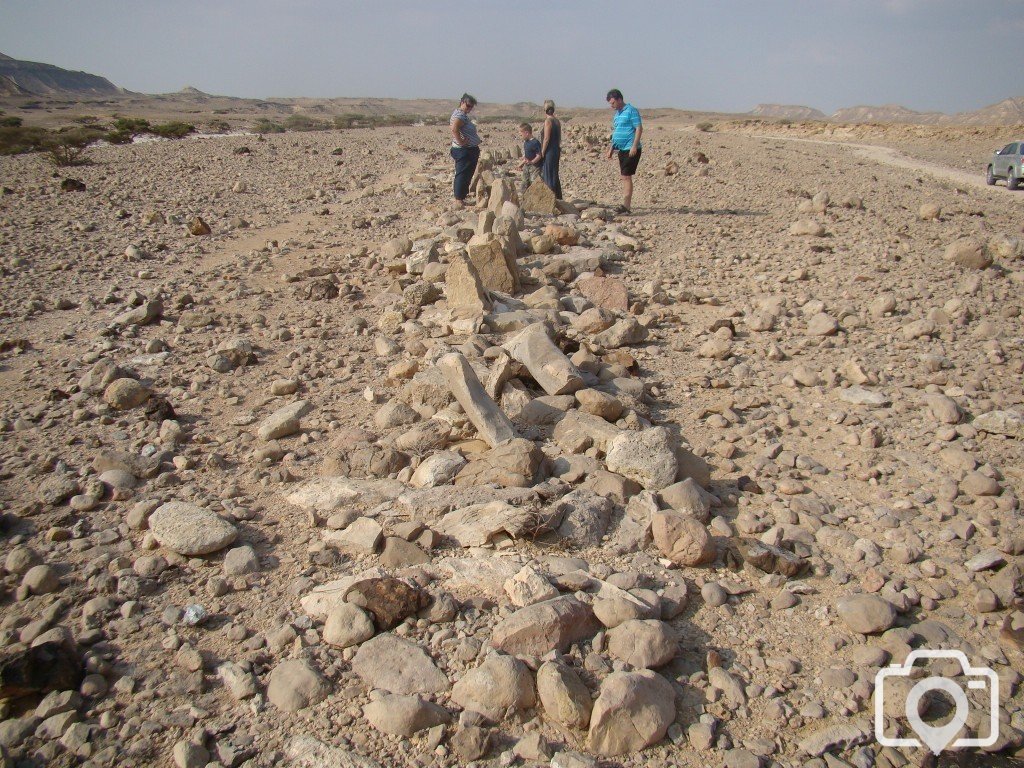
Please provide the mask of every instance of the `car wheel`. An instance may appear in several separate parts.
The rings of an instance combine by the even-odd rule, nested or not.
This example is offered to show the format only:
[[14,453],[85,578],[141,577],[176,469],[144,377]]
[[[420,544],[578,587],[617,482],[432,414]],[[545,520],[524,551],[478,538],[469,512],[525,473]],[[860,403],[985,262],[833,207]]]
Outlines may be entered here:
[[994,185],[996,180],[994,175],[992,166],[991,165],[987,167],[986,178],[986,183],[989,185]]
[[1018,190],[1019,180],[1015,174],[1013,168],[1009,167],[1007,173],[1007,188],[1011,190]]

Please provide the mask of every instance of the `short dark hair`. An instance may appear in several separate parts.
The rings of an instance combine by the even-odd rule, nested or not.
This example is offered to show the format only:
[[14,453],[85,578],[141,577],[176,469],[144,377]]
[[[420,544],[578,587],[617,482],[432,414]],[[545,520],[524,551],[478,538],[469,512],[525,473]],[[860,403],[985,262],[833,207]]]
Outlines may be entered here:
[[460,99],[460,103],[465,103],[471,106],[477,106],[477,99],[469,93],[464,93]]
[[609,90],[606,96],[606,101],[613,99],[624,99],[622,92],[618,89],[612,88],[614,89]]
[[533,130],[531,125],[527,122],[522,122],[519,126],[520,129],[524,129],[532,133]]

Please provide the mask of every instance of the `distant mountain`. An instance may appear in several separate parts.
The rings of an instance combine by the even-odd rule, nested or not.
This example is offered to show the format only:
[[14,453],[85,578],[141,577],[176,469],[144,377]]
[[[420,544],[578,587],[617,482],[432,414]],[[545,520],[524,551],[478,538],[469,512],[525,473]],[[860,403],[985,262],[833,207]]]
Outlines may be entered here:
[[840,109],[831,115],[831,119],[837,122],[851,123],[880,122],[932,123],[941,121],[946,115],[939,112],[919,112],[899,105],[890,104],[878,106],[857,106]]
[[765,104],[759,104],[747,114],[761,117],[780,118],[794,120],[826,120],[827,116],[823,112],[810,107],[799,105]]
[[48,64],[18,60],[0,53],[0,78],[11,83],[26,94],[13,94],[8,91],[10,86],[4,83],[2,95],[31,95],[46,96],[66,94],[98,96],[108,96],[125,94],[125,90],[118,87],[105,78],[80,71],[76,72]]
[[[11,96],[30,96],[29,92],[22,88],[9,77],[0,75],[0,96],[6,97]],[[6,59],[8,57],[2,57]]]
[[973,125],[982,125],[995,124],[999,125],[1024,124],[1024,97],[1019,98],[1009,98],[976,111],[954,115],[955,121]]

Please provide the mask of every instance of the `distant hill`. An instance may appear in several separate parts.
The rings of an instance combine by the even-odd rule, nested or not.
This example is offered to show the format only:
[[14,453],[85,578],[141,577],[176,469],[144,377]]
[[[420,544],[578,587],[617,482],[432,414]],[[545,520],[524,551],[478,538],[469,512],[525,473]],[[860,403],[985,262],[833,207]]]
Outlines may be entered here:
[[[80,71],[71,71],[49,64],[17,60],[0,53],[0,78],[4,79],[0,87],[2,95],[30,95],[47,96],[72,94],[90,96],[111,96],[127,93],[105,78]],[[25,93],[11,93],[8,81]]]
[[6,76],[0,76],[0,96],[30,96],[29,92],[22,88],[14,81],[10,78]]
[[919,112],[899,105],[889,104],[878,106],[857,106],[839,109],[830,116],[833,121],[846,123],[881,122],[931,123],[941,121],[946,115],[939,112]]
[[983,125],[996,124],[1000,125],[1019,124],[1024,124],[1024,97],[1020,98],[1009,98],[973,112],[955,114],[956,121],[972,125]]
[[827,120],[827,116],[819,110],[810,107],[799,105],[765,104],[759,104],[748,114],[760,117],[780,118],[794,120]]

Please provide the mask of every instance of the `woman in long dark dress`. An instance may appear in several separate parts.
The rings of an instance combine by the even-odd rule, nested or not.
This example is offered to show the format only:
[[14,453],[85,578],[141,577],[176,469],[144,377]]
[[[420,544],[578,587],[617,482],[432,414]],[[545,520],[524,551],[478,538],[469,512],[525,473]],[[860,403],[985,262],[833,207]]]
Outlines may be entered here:
[[559,175],[561,128],[560,122],[555,116],[555,103],[551,100],[544,101],[545,120],[543,128],[541,153],[542,157],[541,176],[546,185],[554,192],[556,199],[562,199],[562,190]]

